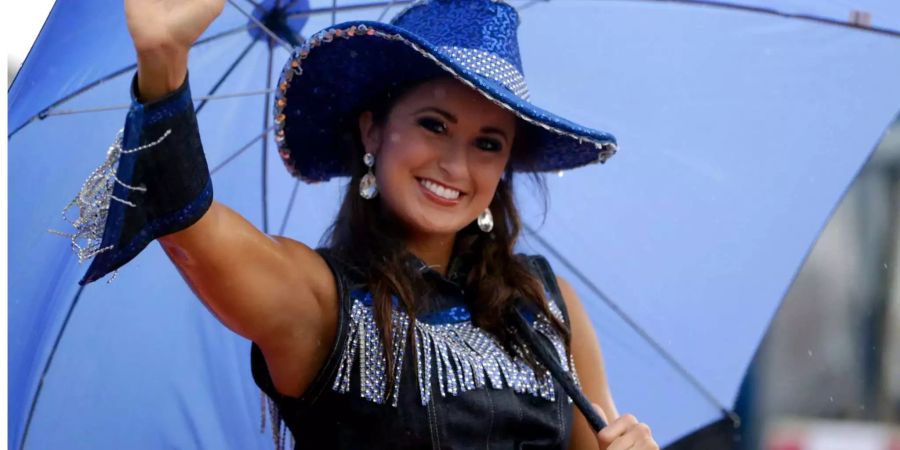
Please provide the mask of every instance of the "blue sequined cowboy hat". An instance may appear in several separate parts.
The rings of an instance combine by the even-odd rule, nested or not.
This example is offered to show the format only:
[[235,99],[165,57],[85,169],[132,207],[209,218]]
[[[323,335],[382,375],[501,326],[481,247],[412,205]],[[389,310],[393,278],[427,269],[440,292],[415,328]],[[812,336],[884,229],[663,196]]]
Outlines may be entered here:
[[349,149],[339,142],[339,134],[360,109],[390,87],[447,73],[474,89],[496,104],[511,111],[529,127],[530,145],[536,146],[537,159],[529,169],[540,171],[556,171],[604,161],[616,152],[616,141],[613,135],[576,124],[531,104],[523,73],[516,32],[519,22],[518,14],[512,6],[496,0],[427,0],[414,3],[388,23],[365,21],[344,22],[319,31],[294,51],[283,69],[276,94],[274,110],[278,151],[291,174],[307,182],[326,181],[333,177],[350,175],[350,159]]

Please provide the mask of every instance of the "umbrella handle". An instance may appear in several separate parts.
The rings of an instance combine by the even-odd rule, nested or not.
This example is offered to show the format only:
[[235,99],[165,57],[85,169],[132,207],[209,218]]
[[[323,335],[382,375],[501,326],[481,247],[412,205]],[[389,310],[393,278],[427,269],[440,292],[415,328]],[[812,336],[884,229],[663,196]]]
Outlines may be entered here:
[[570,373],[563,369],[554,355],[555,351],[551,349],[550,344],[533,329],[522,310],[523,306],[521,301],[515,311],[515,317],[514,324],[525,337],[540,360],[550,371],[582,413],[596,434],[606,427],[606,423],[595,410],[589,400],[575,383]]

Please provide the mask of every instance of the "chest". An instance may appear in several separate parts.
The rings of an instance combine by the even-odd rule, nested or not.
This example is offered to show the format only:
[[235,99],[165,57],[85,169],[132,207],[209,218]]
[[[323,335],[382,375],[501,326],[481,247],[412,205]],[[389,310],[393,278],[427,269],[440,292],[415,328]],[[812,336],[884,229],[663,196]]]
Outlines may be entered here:
[[[302,421],[310,426],[309,430],[293,430],[298,443],[316,440],[314,431],[336,426],[334,433],[356,443],[363,442],[397,448],[566,448],[571,429],[572,405],[558,384],[543,367],[531,368],[517,347],[510,353],[490,334],[474,325],[468,310],[463,304],[451,304],[413,319],[398,309],[392,309],[390,345],[381,338],[370,294],[354,290],[350,296],[349,322],[340,349],[340,360],[330,385],[316,403],[314,416]],[[562,340],[544,323],[537,322],[533,325],[552,339],[564,368],[569,366]]]

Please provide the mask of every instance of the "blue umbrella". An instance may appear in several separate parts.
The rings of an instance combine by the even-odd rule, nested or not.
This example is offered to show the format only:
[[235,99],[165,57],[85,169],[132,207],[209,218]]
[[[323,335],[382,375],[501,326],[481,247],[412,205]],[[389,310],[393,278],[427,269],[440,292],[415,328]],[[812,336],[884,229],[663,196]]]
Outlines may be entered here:
[[[609,163],[549,176],[551,203],[546,217],[527,183],[518,192],[527,231],[520,251],[544,253],[580,293],[603,345],[610,385],[618,407],[650,424],[662,446],[720,419],[737,420],[732,410],[741,379],[786,290],[822,226],[897,111],[900,87],[900,4],[870,0],[857,12],[833,2],[559,1],[515,1],[523,16],[520,37],[533,102],[589,126],[615,132],[621,149]],[[249,342],[221,326],[195,298],[156,244],[150,246],[109,284],[76,285],[84,270],[65,241],[47,229],[69,231],[60,213],[104,154],[124,120],[134,56],[119,1],[58,1],[9,92],[9,226],[9,414],[10,448],[269,448],[270,438],[260,431],[260,395],[249,374]],[[292,1],[280,20],[270,14],[281,2],[233,0],[194,48],[189,69],[201,130],[218,198],[269,233],[282,234],[314,245],[335,214],[344,179],[309,187],[288,177],[268,133],[271,91],[292,44],[335,21],[392,17],[406,2]]]

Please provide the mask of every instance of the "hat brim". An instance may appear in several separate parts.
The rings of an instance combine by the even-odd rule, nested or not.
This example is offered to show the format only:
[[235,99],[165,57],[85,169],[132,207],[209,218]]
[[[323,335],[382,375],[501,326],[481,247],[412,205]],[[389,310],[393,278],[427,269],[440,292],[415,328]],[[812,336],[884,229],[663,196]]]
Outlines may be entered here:
[[537,158],[527,169],[541,171],[557,171],[605,161],[616,152],[616,138],[611,134],[579,125],[534,105],[514,93],[498,82],[478,74],[456,62],[439,48],[407,30],[380,22],[354,21],[335,25],[312,36],[303,46],[296,49],[283,70],[275,101],[276,142],[285,165],[293,175],[307,182],[326,181],[333,177],[349,176],[349,146],[343,141],[351,137],[346,133],[362,107],[391,87],[447,73],[475,90],[499,106],[509,110],[534,130],[528,134],[536,148]]

